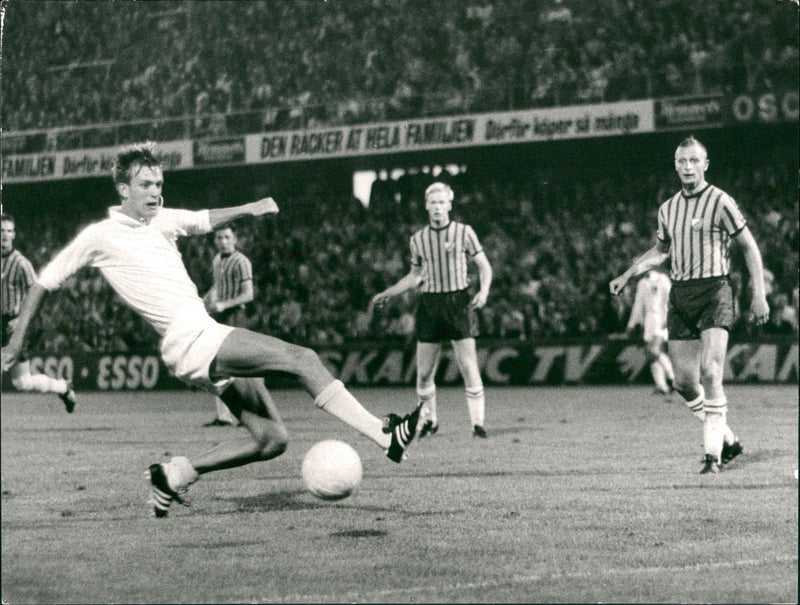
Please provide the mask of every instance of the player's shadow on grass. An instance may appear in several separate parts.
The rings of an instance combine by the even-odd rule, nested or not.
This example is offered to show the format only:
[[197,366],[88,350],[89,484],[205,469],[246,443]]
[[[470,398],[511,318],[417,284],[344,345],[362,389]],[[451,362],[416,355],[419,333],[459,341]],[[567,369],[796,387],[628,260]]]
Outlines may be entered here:
[[400,513],[410,516],[424,513],[417,513],[404,510],[400,507],[391,507],[358,505],[352,498],[332,501],[323,501],[315,498],[303,490],[284,490],[251,496],[232,498],[218,498],[219,501],[231,503],[235,506],[234,510],[227,511],[231,514],[247,512],[270,512],[316,510],[336,507],[354,509],[371,512],[386,513]]

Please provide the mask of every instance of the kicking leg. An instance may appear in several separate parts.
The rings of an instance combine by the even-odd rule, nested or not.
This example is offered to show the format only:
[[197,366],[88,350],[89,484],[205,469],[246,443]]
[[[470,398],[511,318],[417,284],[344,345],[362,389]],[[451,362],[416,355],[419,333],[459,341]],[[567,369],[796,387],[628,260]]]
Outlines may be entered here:
[[402,454],[416,436],[420,410],[419,406],[410,414],[402,418],[392,414],[386,419],[378,418],[365,409],[345,387],[341,381],[335,379],[313,350],[245,329],[236,328],[223,342],[212,365],[212,375],[221,376],[263,377],[270,371],[282,371],[295,375],[314,399],[317,406],[325,410],[360,432],[388,451],[389,457],[393,460]]

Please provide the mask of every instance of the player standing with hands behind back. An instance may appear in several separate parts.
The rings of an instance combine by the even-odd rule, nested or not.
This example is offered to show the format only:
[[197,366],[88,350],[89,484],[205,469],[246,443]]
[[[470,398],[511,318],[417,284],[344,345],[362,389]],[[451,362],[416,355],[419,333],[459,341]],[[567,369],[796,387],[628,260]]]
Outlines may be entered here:
[[[232,225],[218,225],[215,229],[214,241],[217,252],[212,262],[213,284],[203,299],[207,310],[214,320],[220,323],[236,327],[247,327],[246,305],[254,300],[254,292],[252,262],[237,247],[237,237]],[[235,426],[239,422],[220,398],[216,397],[216,417],[203,426]]]
[[[414,234],[410,239],[411,259],[411,271],[396,283],[373,297],[370,304],[380,306],[390,298],[422,285],[416,319],[417,345],[417,391],[420,402],[429,410],[430,416],[421,429],[420,436],[437,433],[438,428],[435,377],[440,358],[443,341],[450,340],[464,381],[469,412],[474,437],[487,438],[484,426],[485,406],[484,389],[476,354],[477,318],[475,310],[485,306],[492,280],[492,269],[473,229],[469,225],[449,220],[454,194],[450,186],[436,181],[425,190],[425,206],[429,216],[429,224]],[[475,262],[479,271],[480,288],[471,299],[469,291],[468,261],[469,257]]]
[[675,372],[675,388],[684,398],[688,407],[704,424],[703,435],[705,454],[701,474],[714,473],[744,450],[726,423],[727,403],[722,382],[729,332],[734,319],[732,291],[729,279],[729,247],[732,239],[742,246],[751,281],[752,293],[751,311],[757,324],[762,324],[770,317],[765,295],[762,259],[757,245],[735,201],[724,191],[706,182],[705,177],[709,164],[706,147],[692,136],[680,142],[675,154],[675,167],[683,188],[661,205],[658,212],[657,243],[621,275],[610,282],[611,294],[619,294],[631,278],[671,258],[671,276],[673,283],[669,298],[668,318],[669,348]]

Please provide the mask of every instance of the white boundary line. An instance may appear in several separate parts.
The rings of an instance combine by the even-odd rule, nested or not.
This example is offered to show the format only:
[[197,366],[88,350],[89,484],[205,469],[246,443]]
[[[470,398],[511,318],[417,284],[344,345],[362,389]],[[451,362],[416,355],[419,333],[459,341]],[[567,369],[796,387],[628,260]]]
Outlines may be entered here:
[[273,595],[253,602],[381,602],[381,598],[424,593],[460,592],[464,591],[522,584],[530,584],[545,581],[564,579],[586,579],[594,577],[631,576],[641,574],[693,572],[734,569],[741,567],[755,567],[780,563],[798,562],[798,555],[787,555],[763,559],[746,559],[742,560],[705,563],[681,566],[659,566],[636,568],[615,568],[595,571],[559,573],[546,573],[526,575],[516,575],[506,578],[490,581],[421,586],[380,590],[368,592],[350,592],[338,595],[332,594],[302,594],[284,595],[276,599]]

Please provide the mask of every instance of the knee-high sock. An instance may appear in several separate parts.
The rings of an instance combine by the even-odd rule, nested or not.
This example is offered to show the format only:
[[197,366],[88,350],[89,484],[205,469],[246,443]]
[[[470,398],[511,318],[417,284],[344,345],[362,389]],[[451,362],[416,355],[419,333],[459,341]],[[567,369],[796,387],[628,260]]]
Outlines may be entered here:
[[726,423],[727,401],[725,397],[711,400],[706,400],[704,404],[704,409],[706,413],[704,424],[704,448],[706,453],[715,456],[720,462],[725,433]]
[[[690,401],[685,401],[686,405],[690,410],[701,422],[705,420],[706,413],[704,409],[705,392],[702,386],[699,386],[698,396]],[[725,443],[730,445],[737,439],[727,424],[727,420],[725,416],[725,421],[723,429],[723,438]]]
[[437,409],[436,390],[435,384],[433,384],[428,387],[418,388],[417,393],[420,402],[424,404],[429,411],[429,419],[434,425],[438,423]]
[[366,410],[345,387],[341,380],[334,380],[319,393],[315,400],[315,405],[333,415],[372,440],[385,449],[391,445],[391,435],[382,432],[383,421]]
[[483,386],[479,386],[477,387],[469,387],[465,388],[466,396],[471,423],[473,426],[476,425],[483,426],[485,413],[485,399]]
[[686,405],[695,417],[702,421],[705,419],[704,403],[705,395],[701,386],[700,388],[699,394],[694,398],[690,400],[685,400]]
[[43,393],[53,393],[62,394],[67,392],[67,384],[64,380],[52,378],[44,374],[25,374],[11,380],[16,389],[23,391],[35,391]]

